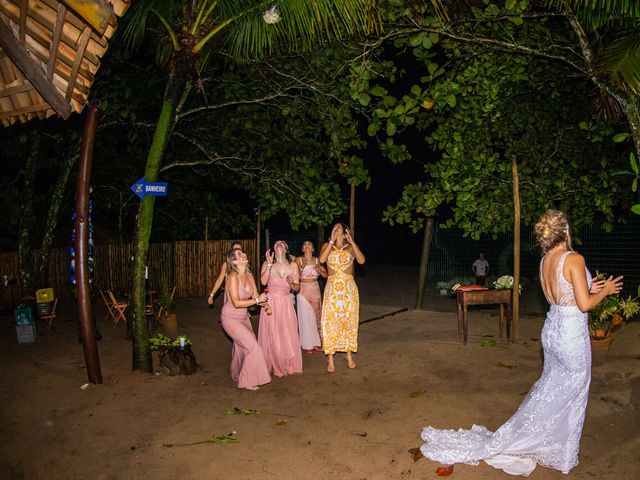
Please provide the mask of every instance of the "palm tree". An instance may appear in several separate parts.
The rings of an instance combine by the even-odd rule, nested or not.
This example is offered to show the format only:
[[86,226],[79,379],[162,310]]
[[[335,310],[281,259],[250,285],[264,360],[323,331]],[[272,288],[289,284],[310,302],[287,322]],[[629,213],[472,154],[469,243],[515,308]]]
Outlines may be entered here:
[[[303,50],[326,43],[333,38],[343,38],[357,32],[369,33],[377,30],[380,22],[376,8],[377,0],[273,0],[267,1],[245,0],[147,0],[133,3],[128,13],[125,35],[131,46],[139,45],[149,27],[159,27],[169,41],[157,43],[160,56],[168,60],[169,73],[161,110],[146,162],[145,179],[156,182],[167,143],[176,124],[179,112],[197,81],[201,70],[211,54],[225,52],[236,60],[260,57],[282,49]],[[148,344],[148,330],[145,314],[145,280],[144,276],[154,212],[154,196],[146,196],[141,201],[137,219],[132,271],[132,307],[133,369],[152,371],[152,362]]]

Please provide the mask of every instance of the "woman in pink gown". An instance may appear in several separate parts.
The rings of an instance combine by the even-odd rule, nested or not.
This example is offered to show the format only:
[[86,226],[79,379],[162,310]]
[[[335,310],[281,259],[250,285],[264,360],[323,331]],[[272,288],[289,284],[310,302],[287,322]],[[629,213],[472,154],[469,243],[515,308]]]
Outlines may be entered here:
[[221,324],[225,331],[233,339],[232,358],[230,368],[230,375],[240,389],[257,390],[259,385],[269,383],[271,379],[262,349],[257,341],[251,325],[247,307],[257,304],[268,308],[266,294],[258,295],[255,282],[247,267],[248,262],[246,254],[239,250],[232,250],[227,257],[226,300],[221,313]]
[[258,341],[263,350],[269,371],[279,377],[302,372],[302,361],[297,319],[290,290],[297,292],[300,288],[298,266],[291,258],[287,245],[284,241],[277,241],[274,245],[274,253],[267,249],[266,256],[267,260],[263,263],[261,273],[261,284],[268,286],[268,303],[271,311],[261,310],[258,334]]
[[300,290],[297,296],[297,309],[299,333],[301,346],[304,352],[309,356],[313,351],[322,352],[320,335],[321,329],[321,294],[319,285],[317,280],[319,275],[327,278],[327,273],[323,266],[319,263],[318,258],[313,256],[314,248],[313,243],[309,241],[305,241],[302,246],[303,256],[296,259],[300,272]]

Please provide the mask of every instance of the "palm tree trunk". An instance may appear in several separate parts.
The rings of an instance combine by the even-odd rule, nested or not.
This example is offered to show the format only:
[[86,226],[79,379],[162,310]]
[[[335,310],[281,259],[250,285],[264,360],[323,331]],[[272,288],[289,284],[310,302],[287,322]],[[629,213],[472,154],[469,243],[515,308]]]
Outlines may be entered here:
[[640,155],[640,100],[638,97],[631,95],[619,95],[618,100],[622,107],[628,121],[636,152],[636,154]]
[[31,241],[33,217],[33,198],[34,180],[41,137],[38,131],[35,129],[30,137],[31,143],[31,149],[25,166],[23,187],[22,192],[22,203],[19,232],[19,240],[18,249],[19,263],[21,296],[33,295],[33,267]]
[[[145,312],[146,300],[145,269],[147,263],[150,237],[152,228],[155,196],[145,196],[141,201],[137,218],[135,239],[133,249],[132,282],[132,289],[130,299],[130,313],[133,343],[132,369],[150,372],[154,370],[149,345],[149,335]],[[177,68],[169,77],[162,108],[158,121],[148,156],[145,171],[145,177],[147,181],[152,182],[158,179],[161,163],[168,141],[175,126],[178,110],[191,89],[187,72]]]

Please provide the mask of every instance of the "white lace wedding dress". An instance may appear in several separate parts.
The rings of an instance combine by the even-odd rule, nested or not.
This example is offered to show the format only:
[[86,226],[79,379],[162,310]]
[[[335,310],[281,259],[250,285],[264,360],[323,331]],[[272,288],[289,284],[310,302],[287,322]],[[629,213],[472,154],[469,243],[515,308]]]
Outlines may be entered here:
[[[469,430],[441,430],[426,426],[421,436],[426,443],[421,447],[422,454],[429,459],[448,465],[463,463],[475,465],[481,460],[510,474],[528,476],[540,464],[567,473],[578,464],[579,444],[586,410],[591,374],[591,353],[587,325],[587,315],[581,312],[576,305],[572,287],[562,274],[565,257],[572,252],[567,252],[561,257],[557,270],[557,277],[560,301],[555,305],[547,296],[550,306],[541,335],[544,354],[544,365],[541,377],[533,386],[514,415],[496,431],[492,432],[480,425],[475,425]],[[591,276],[587,270],[587,279],[591,286]]]

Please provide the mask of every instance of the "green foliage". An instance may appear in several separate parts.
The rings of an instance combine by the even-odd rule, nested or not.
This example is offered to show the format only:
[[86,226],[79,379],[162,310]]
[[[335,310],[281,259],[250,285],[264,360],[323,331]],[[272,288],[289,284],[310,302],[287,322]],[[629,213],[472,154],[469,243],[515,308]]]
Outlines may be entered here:
[[610,332],[615,331],[621,324],[622,319],[628,321],[636,316],[640,311],[640,303],[637,298],[633,298],[630,296],[626,299],[622,298],[618,295],[608,295],[595,307],[588,312],[588,324],[591,337],[595,339],[606,338]]
[[[543,49],[536,39],[551,38],[561,48],[569,48],[575,40],[565,25],[552,24],[543,18],[529,21],[515,20],[515,16],[528,12],[529,2],[508,2],[502,7],[486,2],[484,8],[471,7],[472,19],[458,17],[453,32],[440,28],[440,18],[427,12],[397,10],[388,16],[394,16],[393,46],[386,44],[377,53],[381,58],[371,56],[365,70],[370,73],[359,77],[358,92],[367,92],[371,115],[367,133],[379,141],[381,152],[394,163],[425,157],[424,150],[431,150],[435,159],[425,161],[425,177],[406,186],[400,199],[384,211],[383,221],[393,224],[407,224],[414,233],[420,230],[425,216],[435,216],[444,205],[452,212],[442,226],[455,226],[476,239],[482,233],[496,234],[511,230],[513,221],[512,156],[517,159],[520,182],[521,212],[524,223],[533,224],[541,212],[551,207],[561,208],[569,213],[574,227],[589,223],[596,214],[604,215],[609,229],[615,218],[615,205],[627,201],[615,173],[620,163],[620,151],[611,144],[627,140],[624,134],[613,135],[614,129],[595,117],[587,100],[591,89],[588,79],[577,81],[570,66],[556,61],[549,61],[542,55],[527,55],[522,52]],[[409,82],[396,83],[388,74],[403,76],[400,66],[388,63],[389,52],[411,52],[416,59]],[[415,131],[424,134],[424,144],[421,149],[411,147],[406,138],[415,138]],[[517,45],[515,49],[487,47],[487,45]]]
[[191,340],[183,336],[172,339],[162,334],[158,334],[157,336],[149,339],[149,346],[151,350],[163,352],[167,350],[174,349],[180,349],[180,342],[181,338],[184,338],[184,348],[193,346]]
[[[636,157],[632,151],[630,154],[630,164],[631,170],[630,172],[626,172],[634,177],[631,184],[632,192],[637,192],[638,188],[638,184],[640,180],[640,169]],[[640,215],[640,204],[635,204],[631,207],[631,211],[636,214]]]
[[436,287],[439,290],[450,290],[456,285],[472,285],[476,282],[474,277],[456,277],[448,281],[437,282]]

